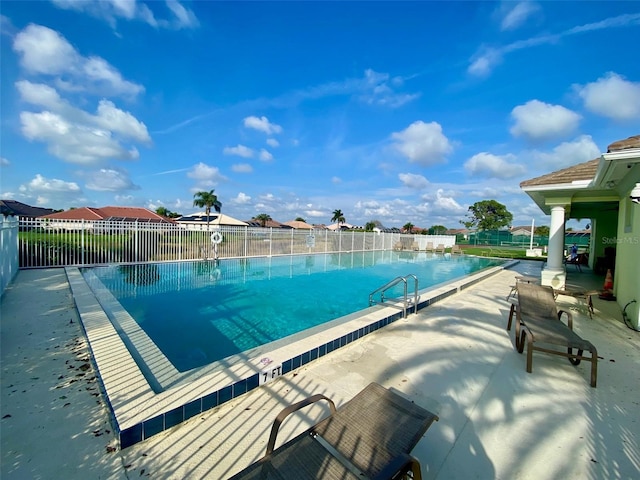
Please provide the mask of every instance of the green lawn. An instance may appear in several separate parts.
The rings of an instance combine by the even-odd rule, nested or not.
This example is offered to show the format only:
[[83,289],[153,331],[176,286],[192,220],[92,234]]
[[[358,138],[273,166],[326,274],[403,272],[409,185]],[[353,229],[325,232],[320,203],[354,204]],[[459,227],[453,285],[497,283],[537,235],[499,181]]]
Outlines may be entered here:
[[526,257],[526,249],[522,248],[483,246],[461,246],[464,254],[491,257],[505,258],[522,259],[542,261],[546,261],[547,257]]

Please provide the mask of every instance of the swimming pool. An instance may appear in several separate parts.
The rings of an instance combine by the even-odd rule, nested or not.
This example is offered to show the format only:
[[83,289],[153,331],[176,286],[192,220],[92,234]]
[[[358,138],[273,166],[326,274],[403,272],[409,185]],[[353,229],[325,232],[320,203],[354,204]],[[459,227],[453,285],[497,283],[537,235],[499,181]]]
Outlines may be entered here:
[[[511,266],[501,260],[420,252],[367,251],[349,254],[247,258],[223,260],[218,264],[203,261],[87,268],[65,267],[75,304],[81,320],[122,448],[135,444],[257,388],[394,323],[403,317],[403,311],[387,304],[368,307],[370,292],[400,275],[416,274],[420,278],[418,310],[457,293]],[[205,333],[215,332],[217,341],[207,340],[204,344],[234,346],[217,357],[246,348],[257,339],[266,343],[195,368],[210,351],[201,347]],[[157,346],[161,344],[179,344],[185,349],[176,362],[187,359],[181,368],[191,368],[181,372],[166,355],[174,355],[170,348]],[[250,315],[260,317],[265,322],[248,328],[245,322]],[[330,320],[309,328],[301,320],[319,322],[320,312]],[[194,323],[201,324],[197,334],[188,333]],[[183,338],[195,338],[199,343],[182,342]],[[194,344],[203,351],[189,354]],[[284,317],[284,325],[275,325]]]
[[[99,291],[98,286],[105,286],[179,372],[184,372],[286,337],[369,307],[369,293],[398,276],[417,275],[420,290],[501,263],[494,259],[409,252],[369,251],[367,252],[223,260],[218,263],[206,261],[98,267],[82,270],[93,291]],[[402,283],[385,293],[386,298],[402,296]]]

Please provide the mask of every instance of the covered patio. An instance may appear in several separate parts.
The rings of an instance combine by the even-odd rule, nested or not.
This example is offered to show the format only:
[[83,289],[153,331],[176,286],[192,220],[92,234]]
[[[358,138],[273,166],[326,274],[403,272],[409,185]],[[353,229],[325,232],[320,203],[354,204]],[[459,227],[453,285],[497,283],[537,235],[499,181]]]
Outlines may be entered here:
[[612,273],[613,283],[612,294],[635,328],[639,328],[640,316],[640,283],[638,277],[640,264],[640,134],[611,144],[599,158],[522,182],[520,186],[534,201],[544,213],[551,216],[547,265],[541,273],[541,283],[559,289],[564,289],[567,279],[567,271],[564,260],[570,246],[565,245],[565,226],[568,219],[588,220],[591,227],[591,242],[587,254],[589,267],[598,274],[604,275],[608,272]]

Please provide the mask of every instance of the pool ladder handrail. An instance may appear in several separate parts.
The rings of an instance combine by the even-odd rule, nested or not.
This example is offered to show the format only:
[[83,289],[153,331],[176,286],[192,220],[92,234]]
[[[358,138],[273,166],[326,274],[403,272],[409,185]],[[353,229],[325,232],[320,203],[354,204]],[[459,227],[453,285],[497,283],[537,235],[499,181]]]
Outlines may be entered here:
[[411,277],[414,279],[415,286],[414,287],[414,297],[413,299],[414,313],[417,313],[418,301],[418,277],[414,274],[409,274],[405,276],[399,276],[375,290],[369,295],[369,306],[373,306],[375,302],[373,298],[375,294],[380,293],[380,303],[384,303],[384,292],[389,289],[402,282],[404,283],[403,310],[403,318],[407,318],[408,294],[408,283],[407,279]]

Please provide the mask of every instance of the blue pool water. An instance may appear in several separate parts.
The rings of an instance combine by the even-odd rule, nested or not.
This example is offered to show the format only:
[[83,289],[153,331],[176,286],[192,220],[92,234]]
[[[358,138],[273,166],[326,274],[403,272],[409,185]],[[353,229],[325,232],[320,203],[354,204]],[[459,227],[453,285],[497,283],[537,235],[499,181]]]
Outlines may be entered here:
[[[418,277],[420,290],[503,263],[496,259],[406,252],[370,251],[353,253],[221,260],[219,264],[203,261],[98,267],[89,269],[95,276],[84,275],[90,285],[97,279],[108,289],[177,369],[183,372],[294,334],[368,307],[369,293],[397,277],[413,274]],[[401,284],[384,294],[386,298],[401,297],[403,288]],[[409,281],[409,291],[413,293],[413,282]]]

